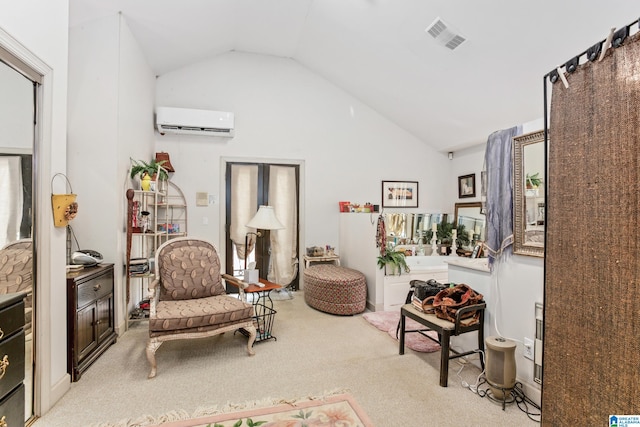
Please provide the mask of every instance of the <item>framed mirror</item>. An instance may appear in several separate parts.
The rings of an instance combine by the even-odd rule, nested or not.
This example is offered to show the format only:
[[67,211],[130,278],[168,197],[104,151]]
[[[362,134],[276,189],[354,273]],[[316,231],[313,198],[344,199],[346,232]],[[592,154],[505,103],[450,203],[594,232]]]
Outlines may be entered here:
[[469,239],[472,249],[477,242],[484,242],[486,239],[486,219],[483,211],[481,202],[470,202],[466,203],[455,203],[455,226],[456,228],[461,224],[465,226],[465,230],[469,233]]
[[544,131],[540,130],[513,138],[513,201],[514,223],[514,254],[544,257],[545,217],[545,184]]
[[438,213],[384,213],[387,242],[393,245],[419,244],[421,238],[423,244],[429,244],[426,237],[429,230],[431,230],[433,224],[438,224],[447,220],[448,214]]

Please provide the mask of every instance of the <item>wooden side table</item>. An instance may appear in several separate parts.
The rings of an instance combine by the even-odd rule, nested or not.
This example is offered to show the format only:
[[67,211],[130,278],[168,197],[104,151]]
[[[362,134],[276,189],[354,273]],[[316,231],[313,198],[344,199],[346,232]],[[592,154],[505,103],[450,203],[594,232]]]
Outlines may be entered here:
[[305,265],[307,268],[314,262],[333,262],[334,264],[335,265],[340,266],[340,260],[339,255],[335,254],[334,255],[314,256],[310,256],[304,255]]
[[256,342],[272,339],[277,340],[272,334],[273,323],[276,312],[273,306],[273,301],[270,296],[271,290],[282,289],[281,285],[269,281],[261,278],[259,282],[265,286],[261,287],[255,284],[251,284],[243,291],[248,294],[255,294],[258,298],[252,298],[252,302],[254,309],[254,313],[257,323],[257,329]]
[[114,320],[114,265],[105,263],[92,267],[86,267],[79,271],[67,273],[67,370],[74,382],[79,380],[82,373],[111,345],[117,341]]

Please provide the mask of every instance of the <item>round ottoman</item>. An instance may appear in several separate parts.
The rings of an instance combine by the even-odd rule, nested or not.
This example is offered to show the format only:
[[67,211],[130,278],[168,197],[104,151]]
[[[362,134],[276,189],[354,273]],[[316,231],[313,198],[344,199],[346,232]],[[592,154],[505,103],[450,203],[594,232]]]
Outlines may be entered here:
[[324,312],[341,315],[351,315],[363,312],[366,306],[367,287],[365,275],[354,269],[327,264],[321,264],[308,267],[304,271],[304,295],[306,303],[311,307]]

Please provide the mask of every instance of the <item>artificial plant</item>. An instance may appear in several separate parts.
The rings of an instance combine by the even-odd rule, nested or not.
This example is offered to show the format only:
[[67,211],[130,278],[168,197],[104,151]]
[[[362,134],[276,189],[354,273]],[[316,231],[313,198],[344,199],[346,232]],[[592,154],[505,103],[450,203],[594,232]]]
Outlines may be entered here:
[[157,174],[162,181],[168,179],[168,175],[165,169],[161,169],[158,167],[166,163],[166,160],[157,161],[152,159],[149,163],[141,160],[132,160],[133,166],[132,164],[130,175],[131,178],[138,176],[142,178],[146,175],[152,178]]
[[526,176],[525,181],[527,189],[528,188],[535,188],[539,187],[542,182],[542,180],[539,176],[539,172],[532,174],[527,173]]
[[385,252],[380,254],[377,259],[377,264],[380,269],[384,268],[388,265],[392,266],[392,271],[399,271],[401,275],[403,270],[408,273],[410,270],[409,266],[407,265],[404,252],[398,251],[391,249],[387,249]]

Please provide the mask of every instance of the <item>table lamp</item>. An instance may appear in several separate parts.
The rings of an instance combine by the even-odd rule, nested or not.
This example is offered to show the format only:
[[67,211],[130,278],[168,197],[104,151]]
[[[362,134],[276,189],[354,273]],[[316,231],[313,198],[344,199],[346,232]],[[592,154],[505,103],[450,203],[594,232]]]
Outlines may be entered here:
[[258,230],[276,230],[285,228],[275,215],[275,212],[272,206],[260,205],[258,210],[251,220],[246,225],[246,227],[255,228],[257,232],[247,232],[245,236],[245,261],[244,268],[247,269],[248,247],[249,234],[253,234],[260,238],[263,234]]

